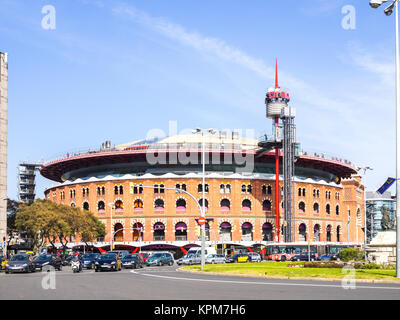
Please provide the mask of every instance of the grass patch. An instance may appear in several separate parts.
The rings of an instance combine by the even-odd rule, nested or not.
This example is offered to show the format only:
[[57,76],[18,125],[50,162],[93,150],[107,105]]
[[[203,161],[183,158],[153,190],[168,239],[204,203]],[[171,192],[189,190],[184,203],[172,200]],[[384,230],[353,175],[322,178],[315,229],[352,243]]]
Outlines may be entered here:
[[[267,262],[265,263],[236,263],[228,264],[204,265],[204,272],[212,272],[230,275],[244,275],[270,277],[289,277],[293,278],[297,277],[316,278],[331,278],[340,279],[345,276],[349,275],[348,271],[343,273],[341,268],[303,268],[303,262]],[[396,270],[374,269],[355,269],[356,279],[390,280],[399,281],[396,277]],[[192,266],[186,266],[181,269],[193,271],[201,271],[201,265],[194,265]]]

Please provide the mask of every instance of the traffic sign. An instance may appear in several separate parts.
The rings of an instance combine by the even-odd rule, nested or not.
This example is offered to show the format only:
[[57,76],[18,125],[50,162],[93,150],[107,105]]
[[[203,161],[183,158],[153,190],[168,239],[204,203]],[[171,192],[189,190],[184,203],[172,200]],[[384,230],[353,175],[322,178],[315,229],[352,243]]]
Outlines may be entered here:
[[202,217],[201,216],[198,220],[198,224],[200,225],[204,225],[207,221],[206,218]]

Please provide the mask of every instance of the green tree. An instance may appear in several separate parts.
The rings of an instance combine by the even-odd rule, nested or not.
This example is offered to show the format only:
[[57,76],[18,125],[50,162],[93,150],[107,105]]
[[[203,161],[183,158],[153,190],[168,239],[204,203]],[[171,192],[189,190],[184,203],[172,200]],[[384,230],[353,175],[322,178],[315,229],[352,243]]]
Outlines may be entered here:
[[80,236],[83,242],[87,243],[97,238],[105,235],[105,227],[103,223],[89,211],[82,210],[78,208],[56,203],[52,201],[39,199],[30,205],[22,204],[19,208],[16,217],[16,226],[27,233],[33,239],[33,244],[35,249],[42,247],[47,240],[55,249],[56,242],[59,242],[65,250],[72,237]]

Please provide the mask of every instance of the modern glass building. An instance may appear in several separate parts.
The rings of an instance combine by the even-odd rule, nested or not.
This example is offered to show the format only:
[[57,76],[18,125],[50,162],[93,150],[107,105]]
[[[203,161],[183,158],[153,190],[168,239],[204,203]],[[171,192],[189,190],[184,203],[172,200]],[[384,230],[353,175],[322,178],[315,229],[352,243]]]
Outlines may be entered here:
[[382,219],[382,207],[384,206],[388,209],[391,221],[392,221],[392,228],[395,229],[396,204],[395,197],[396,196],[392,196],[390,191],[387,191],[383,194],[375,192],[367,191],[366,194],[366,206],[367,210],[366,214],[367,222],[367,244],[377,235],[379,231],[382,231],[381,223]]

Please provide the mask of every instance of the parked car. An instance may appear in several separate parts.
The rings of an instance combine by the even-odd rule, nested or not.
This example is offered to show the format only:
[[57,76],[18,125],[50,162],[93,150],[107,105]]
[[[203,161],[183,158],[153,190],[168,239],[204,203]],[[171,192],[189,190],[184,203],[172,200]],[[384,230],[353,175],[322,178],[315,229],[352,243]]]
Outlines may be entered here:
[[143,252],[139,254],[142,256],[144,262],[146,262],[149,257],[151,256],[151,254],[147,252]]
[[182,260],[182,264],[189,265],[197,264],[201,264],[201,255],[197,254],[189,254],[188,252],[188,254],[184,256]]
[[33,262],[36,270],[37,269],[42,270],[43,268],[44,267],[48,265],[51,266],[57,270],[60,271],[62,270],[62,265],[61,258],[56,256],[57,255],[49,254],[41,254],[35,258]]
[[228,263],[232,263],[249,262],[250,260],[249,255],[244,253],[237,253],[239,254],[234,254],[234,255],[227,258],[226,257],[226,262]]
[[309,257],[309,254],[307,252],[303,252],[303,253],[298,254],[291,257],[290,261],[315,261],[317,259],[315,254],[313,253],[312,252]]
[[174,264],[174,260],[172,254],[170,253],[154,253],[147,259],[146,264],[148,266],[156,265],[160,266],[164,265],[168,265],[172,266]]
[[82,256],[82,261],[81,259],[82,267],[85,268],[90,269],[94,269],[95,265],[96,259],[99,258],[100,254],[96,253],[87,253]]
[[215,254],[211,254],[207,256],[205,262],[208,263],[214,264],[219,263],[226,263],[224,255]]
[[122,258],[127,255],[131,253],[127,250],[113,250],[111,251],[106,252],[109,253],[113,253],[117,254],[119,258]]
[[120,267],[122,266],[121,261],[117,253],[107,253],[102,255],[95,261],[95,270],[96,272],[104,270],[108,270],[119,271],[123,268]]
[[26,254],[17,254],[13,256],[12,256],[6,264],[5,267],[5,272],[6,274],[10,273],[19,272],[34,272],[35,268],[31,258],[30,255]]
[[122,267],[125,268],[133,268],[135,269],[144,267],[145,263],[143,259],[142,255],[138,254],[130,254],[125,256],[121,259]]
[[246,254],[249,256],[251,262],[261,262],[262,260],[261,255],[255,252],[250,252]]
[[338,260],[339,258],[338,254],[328,254],[320,256],[316,259],[319,261],[329,261]]

